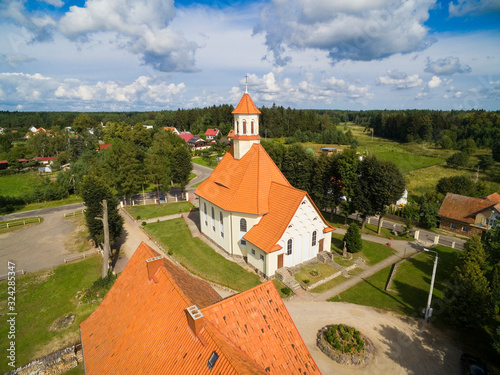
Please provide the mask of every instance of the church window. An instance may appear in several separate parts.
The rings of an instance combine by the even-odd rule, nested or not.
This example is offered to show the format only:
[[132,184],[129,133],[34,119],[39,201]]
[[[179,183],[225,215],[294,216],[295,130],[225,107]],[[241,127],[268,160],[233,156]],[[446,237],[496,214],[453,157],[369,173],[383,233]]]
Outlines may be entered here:
[[251,134],[254,134],[254,121],[251,121]]
[[214,209],[215,208],[211,207],[211,222],[213,231],[215,231],[215,214]]
[[[240,218],[240,233],[246,233],[247,231],[247,224],[246,220],[242,218],[241,220]],[[242,245],[246,245],[246,240],[242,238],[240,242],[241,244]]]
[[235,122],[236,128],[236,134],[239,134],[239,122],[237,121]]
[[223,219],[223,215],[221,211],[219,217],[220,231],[220,235],[223,239],[224,237],[224,232]]
[[317,238],[317,231],[314,231],[312,235],[312,245],[313,247],[316,246]]
[[291,255],[292,254],[293,246],[293,240],[291,239],[289,239],[287,243],[287,255]]
[[246,134],[247,133],[246,126],[246,120],[243,120],[243,134]]
[[204,218],[205,226],[209,225],[208,224],[207,215],[207,206],[205,202],[204,204]]

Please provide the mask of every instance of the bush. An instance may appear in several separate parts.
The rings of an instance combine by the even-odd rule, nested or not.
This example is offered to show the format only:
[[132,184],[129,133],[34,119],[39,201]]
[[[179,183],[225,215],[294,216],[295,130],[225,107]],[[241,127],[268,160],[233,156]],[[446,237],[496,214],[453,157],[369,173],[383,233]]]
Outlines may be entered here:
[[291,293],[291,289],[288,287],[283,287],[285,288],[281,288],[281,290],[282,294],[283,294],[288,297]]
[[141,218],[140,214],[139,216],[138,214],[136,217],[136,220],[140,220]]
[[148,224],[146,223],[148,222],[144,221],[140,224],[144,227]]
[[345,354],[353,354],[357,353],[361,351],[365,348],[365,342],[362,337],[359,331],[351,327],[347,326],[343,324],[334,324],[323,334],[327,342],[335,349]]
[[304,279],[303,281],[306,285],[310,283],[310,280],[308,279]]

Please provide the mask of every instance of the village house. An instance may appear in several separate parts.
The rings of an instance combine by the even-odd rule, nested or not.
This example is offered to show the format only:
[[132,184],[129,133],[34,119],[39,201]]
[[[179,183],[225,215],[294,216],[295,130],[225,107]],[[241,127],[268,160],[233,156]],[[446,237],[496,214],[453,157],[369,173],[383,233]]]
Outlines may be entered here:
[[319,252],[331,250],[331,233],[334,229],[326,221],[307,193],[292,186],[274,163],[260,143],[259,128],[259,111],[253,102],[249,94],[245,93],[233,112],[235,133],[232,146],[208,178],[194,192],[199,198],[201,232],[231,256],[245,258],[250,265],[263,276],[273,276],[276,270],[282,267],[290,267],[316,257]]
[[165,130],[172,132],[174,134],[178,135],[180,134],[178,130],[174,127],[164,127],[164,131]]
[[440,218],[440,228],[449,231],[466,236],[471,237],[475,235],[480,235],[495,225],[500,221],[500,194],[494,193],[484,198],[475,198],[451,193],[447,193],[438,214]]
[[145,243],[141,243],[114,284],[97,309],[80,326],[84,368],[86,375],[117,374],[263,374],[321,374],[295,326],[285,306],[272,282],[266,282],[244,292],[222,299],[205,281],[195,277],[158,254]]
[[216,128],[212,128],[214,129],[207,129],[205,133],[205,136],[207,140],[212,140],[216,138],[220,131]]

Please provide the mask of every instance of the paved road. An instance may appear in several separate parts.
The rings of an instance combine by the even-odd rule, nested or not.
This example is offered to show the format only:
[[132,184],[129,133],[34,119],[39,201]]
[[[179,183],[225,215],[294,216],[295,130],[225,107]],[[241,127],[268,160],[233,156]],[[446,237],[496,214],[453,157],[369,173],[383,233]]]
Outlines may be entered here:
[[[297,328],[316,363],[324,375],[392,374],[396,375],[411,374],[428,374],[439,375],[460,374],[460,369],[459,365],[461,352],[450,338],[440,331],[418,319],[403,317],[393,313],[369,307],[346,303],[316,302],[303,302],[292,299],[285,304]],[[319,350],[316,344],[317,331],[328,324],[343,323],[354,327],[359,330],[370,339],[374,347],[374,358],[366,367],[360,368],[342,366],[331,360]]]
[[44,221],[40,224],[34,225],[6,233],[0,235],[0,274],[7,274],[7,262],[12,261],[16,263],[16,269],[28,272],[49,268],[64,263],[64,259],[70,254],[66,248],[66,242],[75,229],[75,225],[73,221],[64,218],[64,214],[72,212],[84,206],[80,204],[45,209],[27,212],[25,217],[36,216],[42,217]]
[[76,203],[72,204],[63,206],[48,208],[34,210],[22,212],[3,215],[0,215],[0,221],[5,221],[36,216],[38,216],[55,213],[65,212],[69,211],[70,212],[76,211],[84,208],[84,203]]

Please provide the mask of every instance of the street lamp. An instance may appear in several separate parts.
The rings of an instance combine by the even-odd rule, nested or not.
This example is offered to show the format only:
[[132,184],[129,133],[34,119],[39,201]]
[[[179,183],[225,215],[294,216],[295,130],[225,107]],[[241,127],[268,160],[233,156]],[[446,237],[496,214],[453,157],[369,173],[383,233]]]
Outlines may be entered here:
[[431,252],[435,254],[435,256],[432,275],[431,280],[430,289],[427,304],[427,306],[424,313],[424,321],[428,322],[432,314],[433,309],[429,306],[431,306],[432,295],[436,272],[438,260],[438,253],[435,251],[424,248],[423,250],[426,252]]

